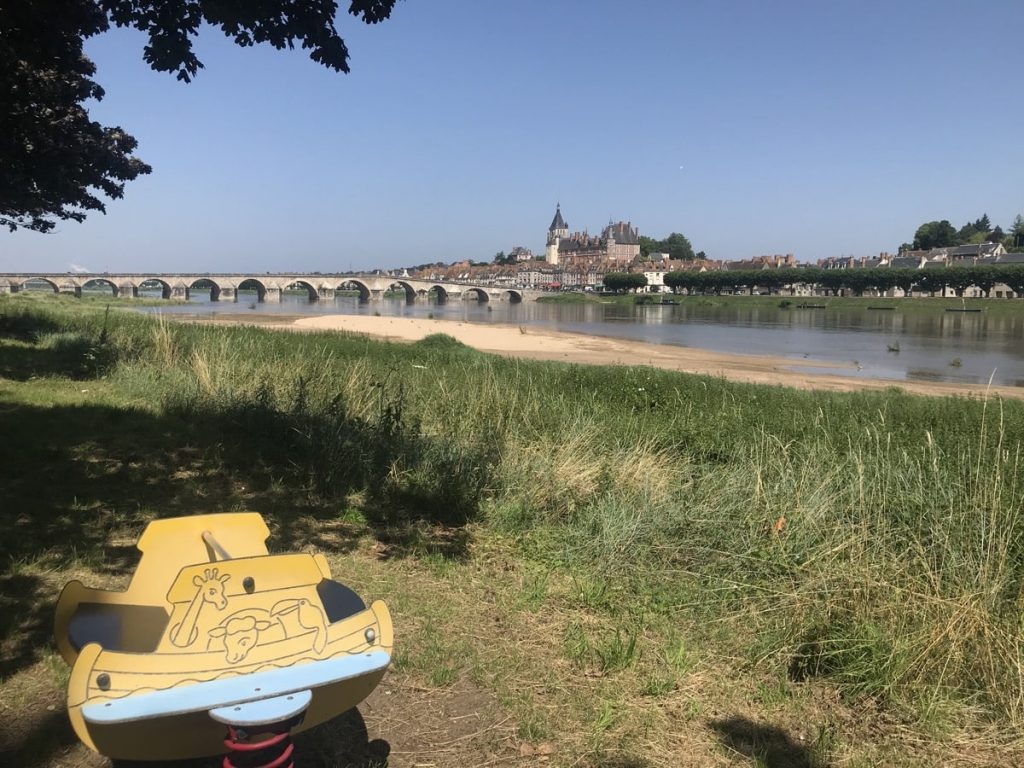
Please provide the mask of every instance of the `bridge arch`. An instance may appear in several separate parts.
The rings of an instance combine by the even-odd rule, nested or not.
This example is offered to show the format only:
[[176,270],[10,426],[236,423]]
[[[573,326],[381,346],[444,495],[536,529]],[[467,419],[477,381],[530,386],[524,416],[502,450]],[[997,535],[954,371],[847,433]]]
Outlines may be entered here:
[[364,303],[369,302],[372,293],[366,283],[358,279],[347,278],[337,286],[335,290],[352,290],[353,288],[359,292],[359,302]]
[[148,277],[140,280],[136,288],[136,293],[141,294],[145,292],[159,290],[161,299],[170,299],[172,294],[170,284],[159,278]]
[[417,296],[417,291],[410,283],[402,280],[397,280],[388,287],[392,289],[396,286],[399,286],[404,289],[407,303],[413,303]]
[[[219,301],[221,290],[221,286],[214,280],[208,277],[199,277],[186,285],[186,298],[190,298],[194,292],[199,292],[208,291],[210,301]],[[172,287],[165,281],[155,278],[152,281],[160,284],[163,288],[163,292],[164,298],[170,298],[173,293]]]
[[[261,280],[251,277],[247,277],[238,282],[235,288],[235,299],[237,300],[237,295],[239,291],[243,291],[256,290],[257,294],[257,301],[261,303],[265,301],[267,290],[266,286]],[[307,284],[306,286],[307,290],[311,290]],[[315,291],[313,291],[313,297],[315,300]],[[217,286],[222,290],[223,286]]]
[[[314,302],[318,301],[320,297],[318,289],[311,283],[302,279],[294,279],[282,284],[282,291],[290,290],[305,289],[309,302]],[[264,300],[261,293],[260,301]]]
[[46,284],[52,289],[54,293],[59,293],[59,286],[52,280],[45,277],[33,276],[31,277],[26,277],[18,286],[18,290],[21,291],[36,290],[35,286],[42,284]]
[[449,298],[449,292],[443,285],[435,284],[429,287],[426,291],[426,293],[428,300],[432,291],[435,295],[437,304],[446,304]]
[[485,289],[476,287],[468,287],[464,289],[462,296],[465,301],[471,294],[475,294],[476,300],[480,303],[486,303],[490,300],[490,296]]
[[507,296],[509,303],[517,304],[523,302],[523,292],[512,289],[505,289],[502,293],[503,296]]
[[[112,296],[116,297],[120,295],[119,286],[107,277],[93,277],[84,281],[80,287],[82,291],[89,290],[94,290],[102,286],[108,287]],[[131,285],[129,282],[129,295],[131,295]]]

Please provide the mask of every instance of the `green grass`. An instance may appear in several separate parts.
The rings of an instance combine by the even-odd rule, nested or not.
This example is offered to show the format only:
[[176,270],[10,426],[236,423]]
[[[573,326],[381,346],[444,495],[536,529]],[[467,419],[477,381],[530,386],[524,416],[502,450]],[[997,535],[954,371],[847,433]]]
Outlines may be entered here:
[[[573,721],[600,752],[610,735],[635,727],[629,696],[644,701],[683,696],[688,679],[718,657],[762,680],[748,695],[760,708],[787,707],[792,686],[826,683],[854,706],[866,703],[922,732],[993,726],[1011,739],[1024,716],[1021,650],[1024,646],[1024,483],[1021,462],[1024,404],[1014,401],[915,397],[897,392],[819,393],[745,385],[663,371],[529,362],[484,355],[440,335],[412,345],[385,344],[354,336],[174,324],[67,300],[0,297],[0,462],[1,525],[20,533],[0,542],[5,582],[30,596],[47,567],[122,572],[134,536],[151,516],[250,508],[271,518],[283,550],[306,541],[297,520],[312,519],[311,537],[332,526],[372,531],[434,579],[454,584],[491,562],[472,545],[474,537],[513,548],[517,572],[496,589],[522,620],[541,622],[552,610],[565,620],[545,630],[548,663],[613,682],[619,688]],[[566,726],[530,709],[486,650],[441,631],[440,614],[423,616],[395,664],[440,689],[476,669],[522,717],[519,730],[536,738]],[[33,611],[3,629],[9,659],[30,658],[43,633]],[[9,609],[27,608],[16,595]]]
[[588,292],[577,292],[565,292],[546,294],[537,298],[537,302],[546,303],[574,304],[591,302],[594,303],[607,303],[614,300],[613,297],[603,294],[600,295]]

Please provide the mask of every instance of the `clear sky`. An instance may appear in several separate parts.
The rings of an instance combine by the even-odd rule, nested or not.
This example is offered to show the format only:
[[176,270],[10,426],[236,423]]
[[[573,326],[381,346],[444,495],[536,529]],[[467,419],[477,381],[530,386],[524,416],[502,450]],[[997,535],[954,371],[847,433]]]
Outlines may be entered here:
[[680,230],[712,258],[736,259],[791,252],[801,261],[893,251],[924,221],[947,218],[957,227],[984,214],[1005,228],[1024,207],[1024,101],[1022,97],[1024,3],[1020,0],[630,0],[407,0],[398,4],[390,20],[370,28],[341,12],[337,24],[351,51],[351,75],[335,74],[311,62],[304,52],[236,47],[214,29],[203,30],[196,48],[206,67],[190,85],[149,69],[142,59],[143,37],[122,29],[95,38],[86,45],[107,97],[89,111],[105,125],[121,125],[139,140],[138,155],[155,169],[126,186],[125,197],[82,223],[62,222],[54,235],[0,232],[0,271],[66,271],[76,265],[94,271],[337,271],[490,257],[519,244],[540,252],[558,200],[571,230],[599,231],[611,218],[629,220],[653,238]]

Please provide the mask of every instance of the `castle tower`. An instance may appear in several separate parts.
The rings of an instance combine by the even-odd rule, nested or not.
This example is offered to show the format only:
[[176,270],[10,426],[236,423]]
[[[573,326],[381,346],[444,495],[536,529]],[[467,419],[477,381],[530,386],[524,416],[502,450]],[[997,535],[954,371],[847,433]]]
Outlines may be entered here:
[[559,255],[559,245],[561,238],[568,237],[568,227],[561,214],[560,209],[560,204],[556,202],[556,212],[549,227],[545,253],[545,258],[548,263],[552,265],[558,265]]

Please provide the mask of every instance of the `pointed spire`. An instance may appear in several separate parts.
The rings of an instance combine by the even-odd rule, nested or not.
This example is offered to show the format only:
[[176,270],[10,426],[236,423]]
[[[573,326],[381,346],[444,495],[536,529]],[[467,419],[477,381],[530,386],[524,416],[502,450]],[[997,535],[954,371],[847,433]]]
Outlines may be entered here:
[[558,230],[567,230],[567,226],[560,212],[560,203],[556,203],[556,213],[549,228],[549,233]]

